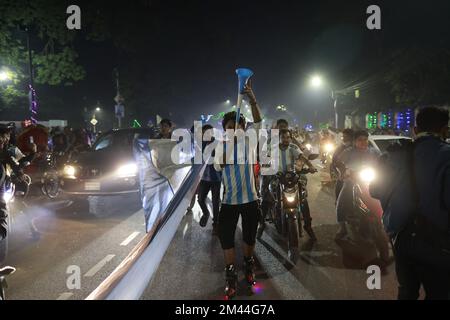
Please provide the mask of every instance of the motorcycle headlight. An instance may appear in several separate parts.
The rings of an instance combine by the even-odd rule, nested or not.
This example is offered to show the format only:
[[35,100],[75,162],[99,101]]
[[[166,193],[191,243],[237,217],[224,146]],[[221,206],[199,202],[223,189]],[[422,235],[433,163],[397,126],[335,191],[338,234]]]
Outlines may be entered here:
[[137,172],[137,166],[135,163],[132,163],[128,164],[120,166],[116,172],[117,176],[118,176],[121,178],[132,177],[136,176]]
[[305,145],[306,149],[310,151],[311,151],[312,147],[312,145],[308,143],[308,144]]
[[67,166],[64,166],[63,172],[64,176],[71,177],[75,178],[76,169],[75,167],[70,165],[65,165]]
[[291,203],[293,203],[295,200],[295,196],[286,196],[286,200]]
[[295,202],[296,198],[296,193],[284,193],[285,198],[287,202],[291,203]]
[[335,147],[332,143],[327,143],[324,147],[325,151],[329,153],[333,151]]
[[366,183],[370,183],[374,181],[376,177],[376,174],[374,169],[370,168],[364,168],[366,169],[362,169],[359,173],[359,176],[362,181]]

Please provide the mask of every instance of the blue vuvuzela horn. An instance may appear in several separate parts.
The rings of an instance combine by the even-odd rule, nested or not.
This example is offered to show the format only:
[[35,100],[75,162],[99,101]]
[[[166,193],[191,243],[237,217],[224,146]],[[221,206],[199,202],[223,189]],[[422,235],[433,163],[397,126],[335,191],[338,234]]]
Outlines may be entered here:
[[236,108],[236,120],[235,129],[239,128],[238,127],[240,116],[240,111],[243,97],[243,93],[245,86],[250,78],[253,74],[253,71],[249,69],[245,68],[239,68],[235,70],[238,77],[238,98]]

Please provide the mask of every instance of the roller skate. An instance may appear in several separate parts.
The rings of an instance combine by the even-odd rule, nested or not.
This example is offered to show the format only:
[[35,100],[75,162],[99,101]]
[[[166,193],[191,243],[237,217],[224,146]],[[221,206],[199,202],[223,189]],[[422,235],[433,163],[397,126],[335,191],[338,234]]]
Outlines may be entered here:
[[245,278],[247,285],[249,295],[255,294],[254,293],[254,287],[256,283],[255,279],[254,268],[255,262],[253,257],[244,257],[244,268]]
[[237,291],[237,282],[238,276],[237,278],[237,273],[233,264],[226,266],[226,281],[225,296],[225,300],[229,300],[233,299],[236,295]]

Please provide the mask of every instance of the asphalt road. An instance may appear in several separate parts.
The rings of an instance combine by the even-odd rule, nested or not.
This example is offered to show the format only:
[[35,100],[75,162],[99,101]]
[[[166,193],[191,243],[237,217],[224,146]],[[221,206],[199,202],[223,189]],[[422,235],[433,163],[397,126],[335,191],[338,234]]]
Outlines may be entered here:
[[[7,292],[9,299],[84,299],[112,272],[144,235],[144,219],[138,198],[130,196],[92,197],[88,202],[71,204],[65,200],[51,201],[36,197],[25,212],[14,214],[13,229],[10,240],[10,252],[7,263],[16,267],[18,271],[9,278],[10,287]],[[333,241],[337,228],[334,210],[334,191],[321,182],[327,175],[318,173],[310,176],[308,188],[314,229],[319,240],[315,243],[309,242],[306,233],[301,240],[301,255],[296,264],[288,259],[285,240],[269,225],[261,240],[257,242],[256,250],[257,266],[256,275],[258,283],[256,294],[249,296],[242,281],[243,275],[239,273],[241,281],[238,299],[394,299],[396,295],[396,283],[393,264],[388,269],[389,273],[381,277],[381,290],[368,290],[366,283],[369,276],[364,269],[348,269],[343,266],[341,248]],[[200,209],[197,204],[192,213],[184,217],[169,248],[142,299],[223,299],[224,280],[222,251],[217,237],[212,236],[211,218],[206,228],[199,227]],[[80,288],[74,288],[73,270],[80,270]],[[31,222],[39,232],[40,236],[36,238],[29,236]],[[236,235],[237,249],[241,246],[241,235],[239,229]],[[238,266],[241,267],[242,255],[238,250]]]
[[[16,267],[18,271],[9,277],[8,299],[84,299],[110,274],[144,235],[144,216],[139,204],[139,199],[135,196],[115,196],[113,197],[93,197],[86,201],[78,202],[71,205],[67,200],[49,201],[42,198],[29,199],[29,203],[33,203],[28,209],[20,213],[14,213],[14,218],[10,240],[10,250],[6,263]],[[30,222],[34,225],[39,232],[39,236],[33,238],[30,234]],[[78,278],[80,286],[76,289]]]

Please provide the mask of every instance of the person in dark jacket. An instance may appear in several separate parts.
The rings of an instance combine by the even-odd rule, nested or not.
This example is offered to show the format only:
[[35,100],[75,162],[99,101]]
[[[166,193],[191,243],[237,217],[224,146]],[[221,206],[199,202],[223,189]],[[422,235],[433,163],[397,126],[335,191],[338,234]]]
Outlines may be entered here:
[[[417,217],[430,228],[434,229],[433,233],[426,234],[431,238],[435,234],[441,234],[448,239],[446,243],[450,243],[450,146],[445,141],[449,136],[449,112],[444,109],[433,107],[421,109],[416,118],[416,126],[415,130],[416,136],[413,158],[417,202]],[[407,252],[407,247],[400,245],[410,238],[409,232],[399,232],[396,236],[394,251],[396,259],[396,271],[399,284],[398,299],[418,299],[420,287],[423,286],[427,299],[450,299],[450,271],[447,267],[421,262]],[[414,197],[408,197],[407,192],[394,193],[389,203],[393,204],[409,201]],[[389,225],[395,222],[402,221],[409,221],[408,217],[396,217],[395,219],[385,220],[385,229],[390,230],[400,230],[400,226]],[[395,217],[396,214],[405,214],[399,210],[395,212],[390,212],[390,206],[386,206],[385,214]],[[442,256],[446,251],[442,250]]]
[[335,194],[336,202],[339,195],[343,185],[343,180],[339,175],[337,172],[336,163],[337,160],[342,153],[344,151],[348,148],[352,147],[353,141],[353,137],[354,133],[352,129],[344,129],[343,132],[342,143],[335,151],[333,155],[331,165],[330,172],[332,172],[338,177],[336,182],[335,189]]

